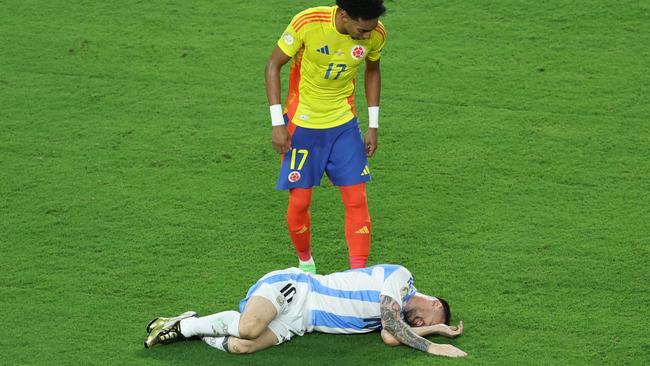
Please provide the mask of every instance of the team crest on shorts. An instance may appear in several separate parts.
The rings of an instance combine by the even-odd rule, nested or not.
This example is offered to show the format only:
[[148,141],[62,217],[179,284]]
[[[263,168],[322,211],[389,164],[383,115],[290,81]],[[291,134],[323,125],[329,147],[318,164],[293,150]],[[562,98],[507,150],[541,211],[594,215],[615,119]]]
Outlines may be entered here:
[[362,59],[365,55],[366,51],[364,47],[361,45],[356,45],[352,47],[351,54],[352,57],[357,60]]
[[298,181],[299,179],[300,181],[301,176],[300,172],[296,171],[292,171],[288,176],[288,180],[293,183]]
[[284,297],[282,295],[278,295],[276,299],[277,303],[281,306],[283,306],[285,301]]

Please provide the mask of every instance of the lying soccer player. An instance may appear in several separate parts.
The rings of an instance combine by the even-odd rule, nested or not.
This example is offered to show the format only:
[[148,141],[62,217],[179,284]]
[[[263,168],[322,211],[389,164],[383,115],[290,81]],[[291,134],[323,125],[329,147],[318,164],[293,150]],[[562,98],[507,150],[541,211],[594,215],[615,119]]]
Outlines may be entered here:
[[246,297],[240,303],[240,312],[226,311],[202,317],[191,310],[173,318],[157,318],[149,322],[146,329],[149,334],[144,343],[145,347],[198,337],[211,346],[229,353],[252,353],[289,340],[293,336],[316,331],[326,333],[345,334],[364,333],[380,330],[383,341],[390,346],[403,344],[431,354],[452,357],[461,357],[467,354],[453,345],[433,343],[422,337],[435,334],[453,338],[461,335],[463,327],[462,320],[457,327],[449,327],[451,312],[445,300],[416,292],[411,274],[404,266],[384,264],[325,275],[316,275],[293,268],[268,273],[249,289]]

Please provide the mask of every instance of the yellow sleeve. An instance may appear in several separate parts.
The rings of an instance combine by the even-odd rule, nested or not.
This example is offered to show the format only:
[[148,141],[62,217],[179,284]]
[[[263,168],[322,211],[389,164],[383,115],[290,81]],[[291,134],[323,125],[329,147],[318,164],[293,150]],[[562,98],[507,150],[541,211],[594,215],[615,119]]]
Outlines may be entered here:
[[372,46],[368,53],[367,59],[371,61],[376,61],[380,59],[386,40],[386,31],[382,23],[380,21],[378,25],[373,31],[371,36],[373,41]]
[[295,20],[300,14],[295,16],[287,27],[277,43],[278,47],[288,56],[293,57],[302,47],[304,42],[303,41],[301,32],[296,32],[293,27],[292,24]]

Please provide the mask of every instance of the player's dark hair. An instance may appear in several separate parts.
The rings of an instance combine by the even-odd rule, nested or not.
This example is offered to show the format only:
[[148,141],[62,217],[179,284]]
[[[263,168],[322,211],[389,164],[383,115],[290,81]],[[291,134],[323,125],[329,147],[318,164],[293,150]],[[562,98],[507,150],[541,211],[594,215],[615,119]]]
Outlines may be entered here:
[[337,0],[336,5],[340,8],[346,11],[349,16],[354,19],[359,19],[368,20],[377,19],[387,11],[383,4],[383,0]]
[[444,314],[445,317],[444,324],[449,325],[450,323],[451,316],[451,312],[450,307],[447,301],[439,297],[436,298],[442,303]]

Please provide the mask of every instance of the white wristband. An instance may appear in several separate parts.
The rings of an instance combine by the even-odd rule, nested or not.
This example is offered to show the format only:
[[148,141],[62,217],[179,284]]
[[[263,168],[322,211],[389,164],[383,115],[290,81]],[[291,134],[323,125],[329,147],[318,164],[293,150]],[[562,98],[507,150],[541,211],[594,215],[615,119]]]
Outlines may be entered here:
[[282,108],[281,104],[270,105],[270,110],[272,126],[280,126],[285,124]]
[[370,128],[378,128],[379,112],[379,106],[370,106],[372,107],[368,107],[369,127]]

